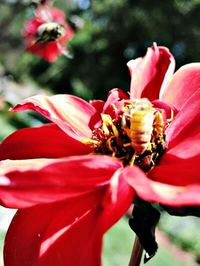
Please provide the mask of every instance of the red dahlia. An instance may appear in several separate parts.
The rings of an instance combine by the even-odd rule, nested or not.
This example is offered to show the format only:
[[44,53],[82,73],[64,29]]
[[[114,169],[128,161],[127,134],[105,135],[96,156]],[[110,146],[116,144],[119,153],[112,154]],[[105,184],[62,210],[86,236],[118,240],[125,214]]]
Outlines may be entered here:
[[196,63],[183,66],[174,74],[174,58],[166,47],[158,47],[154,44],[147,52],[144,58],[139,58],[128,63],[131,75],[131,87],[129,95],[119,89],[111,90],[106,101],[94,100],[89,103],[77,97],[70,95],[56,95],[50,97],[42,95],[28,98],[14,107],[12,111],[34,110],[49,119],[52,123],[35,128],[27,128],[19,130],[7,137],[0,145],[1,171],[0,182],[0,197],[2,205],[19,209],[11,224],[6,237],[4,254],[6,266],[37,265],[45,266],[64,265],[83,265],[92,266],[101,264],[101,258],[102,236],[128,209],[136,195],[146,201],[175,207],[200,205],[200,177],[199,173],[200,155],[199,143],[200,139],[200,129],[199,125],[200,113],[200,64]]

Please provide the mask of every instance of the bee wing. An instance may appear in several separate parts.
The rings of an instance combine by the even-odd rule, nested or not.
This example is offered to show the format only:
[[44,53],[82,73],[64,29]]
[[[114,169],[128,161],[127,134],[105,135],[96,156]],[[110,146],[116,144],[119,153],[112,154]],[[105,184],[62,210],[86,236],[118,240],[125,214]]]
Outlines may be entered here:
[[57,46],[60,52],[65,56],[70,59],[73,59],[74,55],[73,54],[70,50],[65,47],[64,47],[59,43],[57,43]]

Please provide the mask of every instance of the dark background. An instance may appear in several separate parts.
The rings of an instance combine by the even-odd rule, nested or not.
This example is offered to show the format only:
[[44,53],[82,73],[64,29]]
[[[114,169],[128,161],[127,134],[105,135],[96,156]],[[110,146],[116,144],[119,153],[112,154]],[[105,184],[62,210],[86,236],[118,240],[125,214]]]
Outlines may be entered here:
[[147,47],[152,45],[156,41],[158,45],[167,46],[175,56],[177,62],[176,66],[178,69],[181,65],[199,60],[200,29],[199,24],[200,4],[200,0],[169,0],[165,1],[155,0],[96,0],[92,1],[86,0],[75,1],[60,0],[54,1],[54,5],[65,11],[67,17],[71,22],[77,19],[78,15],[79,24],[83,24],[82,28],[77,29],[76,35],[70,43],[70,49],[74,56],[72,60],[64,57],[60,57],[55,64],[50,64],[30,54],[24,53],[23,42],[21,35],[22,28],[25,21],[33,15],[33,9],[28,0],[1,0],[0,33],[0,58],[1,74],[11,76],[14,81],[21,82],[25,80],[30,79],[42,87],[47,87],[52,89],[56,93],[73,93],[86,99],[97,98],[104,99],[108,90],[114,87],[120,87],[128,91],[130,79],[126,64],[130,59],[145,55]]

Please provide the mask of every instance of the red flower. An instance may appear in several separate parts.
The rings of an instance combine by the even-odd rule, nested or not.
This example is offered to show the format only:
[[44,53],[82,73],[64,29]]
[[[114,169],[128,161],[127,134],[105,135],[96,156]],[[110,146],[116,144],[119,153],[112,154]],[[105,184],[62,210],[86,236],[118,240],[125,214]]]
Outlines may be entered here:
[[66,21],[64,13],[59,9],[46,6],[42,6],[37,9],[35,13],[35,17],[27,21],[24,28],[23,33],[26,50],[41,57],[47,61],[52,62],[56,60],[59,55],[66,53],[65,48],[65,44],[73,37],[74,33],[72,29]]
[[200,64],[196,63],[184,66],[173,75],[174,67],[174,59],[166,47],[158,47],[154,44],[147,52],[144,58],[139,58],[128,63],[132,78],[130,96],[119,89],[115,89],[111,91],[106,102],[96,100],[89,103],[77,97],[69,95],[41,96],[31,97],[14,107],[13,111],[35,110],[50,120],[53,123],[36,128],[28,128],[19,130],[7,137],[0,146],[1,171],[0,182],[0,197],[2,205],[19,209],[11,224],[6,237],[5,246],[5,266],[38,265],[44,266],[63,265],[100,265],[101,261],[100,255],[103,235],[128,209],[135,194],[147,201],[156,202],[170,206],[195,206],[200,205],[200,179],[199,175],[200,151],[198,147],[200,136],[199,120],[200,116],[199,102],[200,98]]

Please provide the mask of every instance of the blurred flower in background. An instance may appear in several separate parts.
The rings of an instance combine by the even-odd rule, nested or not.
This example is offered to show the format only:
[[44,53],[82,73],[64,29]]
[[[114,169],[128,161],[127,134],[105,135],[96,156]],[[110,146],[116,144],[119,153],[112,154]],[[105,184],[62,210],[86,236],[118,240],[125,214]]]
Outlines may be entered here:
[[37,55],[41,57],[45,60],[51,62],[55,61],[59,55],[69,55],[67,48],[65,46],[69,40],[73,37],[74,33],[73,29],[69,25],[66,20],[64,12],[56,8],[45,6],[40,6],[35,12],[35,17],[27,21],[24,28],[23,33],[24,40],[25,46],[27,51]]

